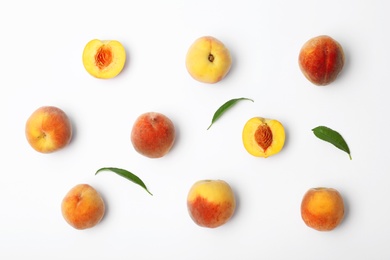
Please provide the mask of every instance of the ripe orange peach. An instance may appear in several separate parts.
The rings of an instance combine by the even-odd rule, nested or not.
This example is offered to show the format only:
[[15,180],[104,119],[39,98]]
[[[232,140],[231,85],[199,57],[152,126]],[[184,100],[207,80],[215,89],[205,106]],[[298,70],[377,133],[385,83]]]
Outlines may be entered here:
[[103,200],[100,194],[91,186],[87,184],[80,184],[73,187],[66,195],[63,199],[61,206],[62,214],[67,223],[76,229],[85,229],[93,227],[99,223],[103,217],[105,212],[105,205]]
[[312,188],[307,191],[304,196],[301,203],[301,215],[304,222],[307,226],[320,231],[328,231],[332,230],[338,226],[342,221],[344,217],[344,204],[343,199],[341,195],[336,189],[330,188],[318,187],[320,188]]
[[25,133],[28,143],[37,151],[43,153],[50,153],[58,150],[63,148],[69,144],[71,140],[72,136],[72,126],[70,121],[68,117],[65,112],[58,108],[53,106],[43,106],[34,111],[30,116],[27,121],[25,127]]
[[160,113],[154,112],[148,112],[139,116],[136,120],[133,126],[131,133],[131,141],[134,148],[137,152],[147,157],[152,158],[158,158],[162,157],[168,153],[172,147],[174,143],[176,135],[175,128],[173,122],[166,116]]
[[326,35],[322,35],[313,38],[307,41],[300,50],[299,59],[299,66],[305,77],[311,82],[316,85],[327,85],[333,82],[337,77],[343,68],[345,59],[344,53],[341,45],[332,38]]
[[200,226],[210,228],[215,228],[223,225],[229,221],[235,212],[236,202],[233,191],[228,183],[222,180],[202,180],[193,184],[188,194],[187,201],[187,207],[190,216],[195,223]]

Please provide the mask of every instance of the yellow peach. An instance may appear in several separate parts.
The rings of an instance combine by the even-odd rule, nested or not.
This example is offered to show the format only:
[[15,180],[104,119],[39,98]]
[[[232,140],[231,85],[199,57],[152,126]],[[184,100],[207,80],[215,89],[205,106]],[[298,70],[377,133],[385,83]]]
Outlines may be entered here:
[[68,117],[64,111],[59,108],[52,106],[43,106],[34,111],[27,120],[25,127],[25,133],[28,143],[37,151],[43,153],[50,153],[62,149],[70,143],[72,136],[72,126]]
[[340,193],[336,189],[330,188],[321,187],[317,188],[312,188],[307,191],[304,196],[301,203],[301,215],[304,222],[307,226],[316,230],[321,231],[328,231],[332,230],[338,226],[342,221],[344,217],[344,204],[343,199]]
[[231,67],[232,59],[229,51],[225,45],[222,42],[215,38],[210,36],[205,36],[197,39],[190,47],[187,53],[186,58],[186,67],[188,72],[194,79],[204,83],[216,83],[223,79],[228,73]]
[[215,228],[223,225],[229,221],[235,212],[236,202],[233,191],[228,183],[222,180],[201,180],[194,183],[189,192],[187,198],[187,207],[190,216],[195,223],[200,226],[210,228]]

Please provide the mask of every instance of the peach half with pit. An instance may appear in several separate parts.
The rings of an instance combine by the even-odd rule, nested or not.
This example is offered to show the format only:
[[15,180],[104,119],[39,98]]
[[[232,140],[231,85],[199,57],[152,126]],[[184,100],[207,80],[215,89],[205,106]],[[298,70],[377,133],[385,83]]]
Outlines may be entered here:
[[243,144],[248,153],[254,156],[259,157],[263,157],[265,158],[276,154],[280,152],[284,146],[285,140],[285,131],[283,125],[277,120],[273,119],[269,119],[261,117],[254,117],[249,119],[244,126],[242,133],[242,138]]
[[235,212],[236,204],[235,196],[233,190],[227,182],[222,180],[201,180],[194,183],[190,189],[187,198],[187,206],[190,217],[198,226],[209,228],[215,228],[223,225],[229,221]]
[[122,44],[118,41],[114,40],[103,40],[93,39],[87,43],[83,51],[82,58],[83,64],[87,72],[94,77],[102,79],[108,79],[116,77],[120,73],[124,67],[126,60],[126,53],[125,49]]
[[61,209],[62,214],[66,222],[73,227],[80,230],[94,227],[101,221],[105,213],[105,204],[101,196],[95,188],[88,184],[78,184],[68,191],[68,192],[62,200]]
[[308,40],[302,47],[299,54],[299,67],[306,78],[315,85],[322,86],[327,85],[335,81],[344,66],[345,60],[344,52],[342,46],[335,40],[329,36],[325,35],[321,35]]
[[42,106],[35,110],[28,118],[25,127],[25,134],[28,142],[32,148],[41,153],[51,153],[66,147],[70,143],[72,136],[72,125],[70,120],[66,113],[58,107],[52,106]]
[[216,83],[220,81],[227,75],[230,70],[232,63],[232,58],[230,52],[226,46],[219,40],[214,37],[210,36],[204,36],[197,39],[190,47],[187,52],[186,59],[186,67],[188,72],[192,78],[200,82],[207,83]]
[[341,194],[334,188],[321,187],[309,189],[304,195],[301,204],[301,216],[305,224],[309,227],[319,231],[330,231],[336,228],[342,221],[344,217],[344,202]]

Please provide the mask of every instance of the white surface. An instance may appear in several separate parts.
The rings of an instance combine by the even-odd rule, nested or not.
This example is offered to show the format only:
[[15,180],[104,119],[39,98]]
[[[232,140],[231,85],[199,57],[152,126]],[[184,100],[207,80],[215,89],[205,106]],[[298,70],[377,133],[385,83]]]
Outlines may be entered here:
[[[388,247],[390,204],[388,153],[389,69],[389,3],[385,1],[220,1],[76,1],[67,2],[39,1],[7,1],[0,10],[1,35],[0,93],[2,126],[0,201],[0,259],[166,259],[390,259]],[[205,178],[223,179],[231,183],[239,203],[234,218],[225,226],[215,229],[206,229],[196,226],[187,214],[186,194],[193,182]],[[328,34],[340,42],[346,52],[346,65],[340,77],[329,87],[317,87],[308,82],[300,72],[297,62],[298,53],[305,40],[321,34]],[[75,131],[71,145],[60,152],[48,155],[38,154],[28,145],[24,135],[24,123],[33,110],[43,105],[54,105],[63,109],[71,118]],[[228,77],[216,85],[207,85],[196,82],[187,73],[184,62],[186,52],[193,40],[204,35],[212,35],[224,42],[231,51],[235,63]],[[129,138],[133,122],[138,115],[148,111],[162,112],[174,120],[178,133],[174,148],[165,158],[154,160],[145,158],[135,152]],[[300,217],[300,201],[307,189],[317,186],[328,186],[338,189],[344,197],[347,209],[345,219],[341,226],[332,232],[323,233],[307,228]],[[61,200],[69,189],[78,183],[89,183],[99,191],[106,201],[107,211],[104,219],[97,227],[82,231],[74,230],[63,220],[60,210]],[[283,123],[287,132],[287,143],[280,154],[266,159],[252,157],[242,148],[241,133],[244,123],[253,116],[274,117]],[[94,38],[119,40],[125,46],[128,56],[126,67],[118,77],[110,80],[99,80],[90,76],[82,65],[81,56],[85,43]],[[326,125],[339,131],[345,138],[351,149],[353,160],[349,160],[347,154],[314,137],[310,129],[319,125]],[[94,176],[96,169],[108,166],[125,168],[137,174],[155,196],[149,196],[143,189],[112,173],[104,172]],[[220,119],[210,130],[206,130],[216,109],[227,100],[240,97],[252,98],[256,102],[241,101]]]

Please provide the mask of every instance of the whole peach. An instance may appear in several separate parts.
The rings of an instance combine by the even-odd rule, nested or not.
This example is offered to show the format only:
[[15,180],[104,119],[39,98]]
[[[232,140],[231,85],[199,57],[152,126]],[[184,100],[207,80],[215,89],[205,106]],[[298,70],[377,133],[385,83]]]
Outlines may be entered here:
[[61,206],[62,214],[67,223],[76,229],[85,229],[93,227],[99,223],[103,217],[105,212],[105,205],[103,200],[100,194],[91,186],[87,184],[78,184],[71,189],[66,195],[63,199]]
[[320,231],[328,231],[332,230],[338,226],[342,221],[344,217],[344,204],[343,199],[341,195],[336,189],[330,188],[318,187],[320,188],[312,188],[307,191],[304,196],[301,203],[301,215],[304,222],[307,226]]
[[204,36],[195,40],[188,50],[186,57],[186,67],[188,71],[192,78],[201,82],[213,84],[218,82],[222,80],[227,75],[230,70],[232,63],[232,58],[229,49],[219,40],[214,37],[210,36]]
[[131,141],[133,146],[137,152],[147,157],[152,158],[158,158],[162,157],[168,153],[172,147],[174,143],[176,134],[174,125],[172,121],[166,116],[160,113],[154,112],[148,112],[139,116],[136,120],[133,126],[131,133]]
[[190,216],[195,223],[200,226],[210,228],[215,228],[223,225],[229,221],[235,212],[236,202],[233,191],[228,183],[222,180],[201,180],[194,183],[189,192],[187,198],[187,207]]
[[313,38],[307,41],[300,50],[299,59],[299,66],[305,77],[311,82],[316,85],[328,85],[334,81],[342,70],[345,59],[344,52],[340,44],[332,38],[326,35],[322,35]]
[[50,153],[58,150],[63,148],[69,144],[71,140],[72,136],[72,126],[70,121],[68,117],[64,111],[59,108],[52,106],[43,106],[34,111],[30,116],[27,121],[25,127],[25,132],[28,143],[37,151],[43,153]]

